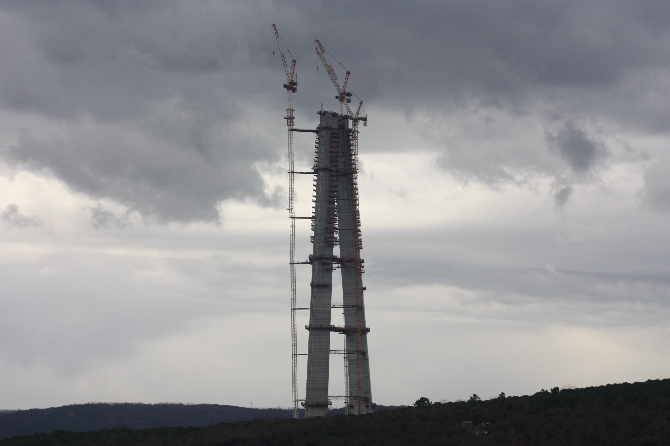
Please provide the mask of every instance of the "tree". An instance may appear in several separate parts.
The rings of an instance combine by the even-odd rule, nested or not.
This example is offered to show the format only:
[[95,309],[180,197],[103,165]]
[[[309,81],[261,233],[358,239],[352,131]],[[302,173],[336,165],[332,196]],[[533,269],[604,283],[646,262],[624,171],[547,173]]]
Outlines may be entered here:
[[469,399],[469,402],[474,402],[481,401],[481,399],[477,394],[473,394]]
[[415,401],[414,406],[415,407],[428,407],[432,405],[432,403],[428,398],[424,397],[421,397]]
[[483,421],[483,417],[479,412],[475,412],[472,417],[472,420],[474,425],[478,425]]
[[505,399],[506,397],[505,393],[503,392],[501,392],[498,397],[500,399]]

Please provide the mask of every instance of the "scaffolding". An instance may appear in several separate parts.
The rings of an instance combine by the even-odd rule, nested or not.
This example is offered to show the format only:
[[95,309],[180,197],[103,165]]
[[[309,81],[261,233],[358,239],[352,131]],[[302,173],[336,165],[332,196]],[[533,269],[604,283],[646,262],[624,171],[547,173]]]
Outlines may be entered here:
[[[326,415],[333,399],[343,400],[346,414],[372,413],[372,405],[367,339],[366,335],[370,330],[366,325],[365,318],[362,276],[364,272],[364,262],[361,256],[362,245],[358,185],[358,148],[359,122],[367,123],[367,116],[360,116],[362,100],[354,114],[349,106],[353,94],[346,89],[351,72],[347,71],[341,86],[322,44],[317,40],[317,53],[338,93],[339,113],[320,110],[320,125],[315,129],[296,129],[292,94],[297,91],[296,62],[293,58],[289,69],[284,52],[290,53],[273,24],[278,47],[287,78],[283,86],[287,91],[286,121],[288,128],[288,165],[289,187],[288,208],[290,223],[290,250],[289,257],[291,297],[292,385],[293,417],[298,418],[298,403],[305,407],[305,417]],[[296,172],[293,148],[293,132],[316,132],[314,165],[310,171]],[[295,217],[295,174],[313,174],[312,216],[308,217]],[[312,233],[313,253],[307,261],[295,261],[296,220],[310,219]],[[341,354],[343,358],[345,385],[344,395],[328,396],[329,355]],[[296,264],[308,264],[312,266],[310,307],[297,307]],[[296,314],[298,310],[310,310],[310,323],[304,327],[309,331],[308,353],[298,353]],[[306,398],[299,399],[297,382],[298,356],[308,355],[306,390]],[[342,273],[343,304],[332,304],[332,272],[339,268]],[[331,309],[342,309],[344,316],[344,327],[331,324]],[[330,333],[343,334],[343,349],[330,349]],[[340,256],[335,256],[332,249],[339,245]]]
[[[291,292],[290,299],[290,308],[292,353],[292,402],[293,418],[298,418],[298,402],[299,398],[297,384],[297,338],[296,315],[297,290],[295,264],[295,183],[293,143],[293,131],[295,123],[293,100],[293,95],[297,90],[296,60],[292,56],[286,45],[281,37],[275,24],[273,26],[278,49],[283,65],[287,80],[283,87],[287,92],[287,105],[285,119],[288,127],[287,136],[288,176],[289,176],[288,205],[287,209],[289,213],[290,224],[289,257],[290,283]],[[292,60],[289,69],[284,50],[291,56]]]

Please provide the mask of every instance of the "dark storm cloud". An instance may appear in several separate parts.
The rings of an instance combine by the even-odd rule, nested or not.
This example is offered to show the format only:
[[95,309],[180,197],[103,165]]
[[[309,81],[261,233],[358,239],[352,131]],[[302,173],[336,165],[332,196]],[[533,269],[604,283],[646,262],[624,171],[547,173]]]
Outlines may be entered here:
[[[611,305],[638,305],[642,303],[653,310],[654,323],[665,325],[670,311],[670,306],[666,298],[670,285],[666,262],[666,246],[656,240],[664,238],[665,227],[651,224],[647,234],[629,234],[630,240],[621,243],[621,238],[593,240],[583,244],[565,243],[550,232],[535,232],[513,228],[488,228],[456,227],[447,229],[439,228],[414,232],[378,231],[366,235],[366,264],[368,268],[367,287],[381,294],[398,287],[441,285],[469,291],[476,290],[477,299],[488,306],[499,303],[506,307],[539,304],[552,304],[582,309],[588,306],[588,311],[583,310],[566,319],[592,318],[600,324],[648,324],[650,320],[626,320],[625,314],[615,318],[606,313]],[[395,240],[391,246],[386,240]]]
[[561,156],[575,172],[584,173],[591,169],[599,158],[603,157],[606,153],[606,149],[602,143],[592,138],[572,120],[566,123],[556,134],[546,133],[545,137],[549,147]]
[[0,221],[2,221],[5,226],[22,228],[41,225],[41,220],[36,216],[32,216],[26,215],[20,212],[18,206],[15,204],[9,204],[0,214]]
[[557,190],[554,195],[555,201],[558,206],[562,206],[566,204],[573,192],[572,186],[568,185],[564,185]]
[[[218,220],[217,204],[226,199],[250,199],[268,203],[257,165],[277,160],[282,148],[282,74],[278,58],[271,55],[274,44],[270,24],[276,22],[298,62],[300,85],[296,99],[299,111],[314,119],[317,104],[334,107],[333,91],[314,54],[314,38],[320,38],[329,51],[352,70],[351,88],[376,107],[406,111],[409,120],[416,111],[438,114],[496,109],[523,116],[540,107],[567,123],[573,115],[615,119],[626,129],[667,131],[670,127],[668,102],[657,100],[670,90],[666,75],[670,59],[670,3],[653,1],[537,1],[369,2],[337,1],[316,3],[304,1],[249,2],[161,1],[140,2],[64,0],[55,2],[3,2],[0,11],[0,105],[6,109],[47,118],[52,126],[38,124],[26,129],[20,142],[4,152],[5,159],[51,172],[73,188],[95,197],[112,199],[143,215],[165,221]],[[549,171],[534,153],[500,153],[495,162],[477,147],[462,165],[451,165],[481,178],[513,178],[509,168],[522,172]],[[561,155],[575,171],[588,170],[601,152],[591,150],[577,128],[568,128],[554,135]]]
[[229,198],[252,198],[267,202],[257,164],[277,158],[277,140],[256,130],[265,125],[252,109],[261,103],[253,98],[263,79],[250,68],[248,46],[254,46],[254,27],[270,28],[267,23],[252,24],[249,32],[237,19],[251,9],[232,4],[213,8],[202,2],[188,7],[179,2],[120,3],[65,1],[39,4],[10,3],[3,11],[2,20],[8,25],[0,36],[0,44],[4,47],[0,88],[2,106],[19,112],[37,114],[49,119],[53,125],[25,127],[20,141],[4,149],[5,160],[52,173],[74,189],[95,197],[112,199],[159,221],[219,220],[218,203]]
[[104,208],[99,204],[94,207],[89,207],[91,225],[97,229],[108,229],[112,227],[115,227],[120,229],[128,225],[128,219],[127,215],[122,217],[117,216],[115,213]]
[[[84,125],[73,128],[68,139],[53,137],[41,140],[29,134],[23,135],[16,146],[7,149],[8,158],[32,167],[46,170],[65,180],[69,186],[98,198],[113,198],[148,216],[164,220],[186,221],[191,220],[217,221],[218,217],[217,203],[224,198],[254,194],[262,196],[262,182],[254,167],[254,150],[242,141],[235,141],[235,132],[231,131],[227,140],[219,140],[215,129],[206,129],[195,135],[183,135],[193,127],[167,129],[152,135],[149,121],[119,125]],[[229,150],[216,150],[217,145],[234,144]],[[170,117],[165,117],[165,125],[169,124]]]
[[668,29],[670,6],[656,2],[558,1],[514,1],[392,2],[334,2],[332,10],[325,11],[305,5],[305,9],[324,21],[331,21],[320,32],[336,53],[366,72],[353,72],[352,83],[365,79],[393,99],[408,100],[407,105],[420,104],[429,99],[437,101],[466,94],[477,94],[484,103],[523,99],[515,95],[530,94],[535,86],[595,87],[612,85],[630,73],[652,68],[667,67],[670,57]]
[[[350,84],[369,104],[404,111],[410,122],[424,113],[451,135],[455,126],[472,142],[467,145],[443,135],[432,141],[443,146],[443,155],[438,157],[438,165],[466,181],[472,178],[494,186],[508,182],[523,182],[536,175],[557,179],[584,174],[600,161],[607,162],[604,145],[575,121],[612,122],[615,130],[637,133],[670,131],[670,105],[662,99],[670,95],[670,4],[651,1],[636,2],[624,1],[610,2],[593,0],[549,2],[525,1],[383,2],[332,2],[329,10],[304,3],[303,12],[311,17],[299,29],[309,28],[319,36],[329,50],[352,71]],[[533,144],[508,136],[509,130],[494,123],[501,113],[518,117],[520,122],[531,116],[561,141],[558,152],[570,169],[552,161],[543,144]],[[507,126],[521,135],[527,132],[528,118],[525,124]],[[299,40],[300,34],[289,27],[292,42]],[[568,197],[566,188],[556,199],[564,203]],[[556,131],[556,122],[566,123],[564,129]],[[459,118],[463,116],[473,117],[468,124]],[[497,131],[484,141],[481,135]],[[348,10],[356,12],[348,15],[337,12]]]
[[645,206],[651,209],[662,211],[670,211],[670,177],[667,175],[670,170],[670,162],[667,158],[654,165],[646,172],[645,179],[645,184],[639,194],[639,196]]

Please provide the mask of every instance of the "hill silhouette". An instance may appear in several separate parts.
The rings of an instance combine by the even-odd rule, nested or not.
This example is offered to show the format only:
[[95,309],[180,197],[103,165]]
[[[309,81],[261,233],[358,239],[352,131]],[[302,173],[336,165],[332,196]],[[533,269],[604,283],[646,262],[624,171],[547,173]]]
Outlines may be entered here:
[[579,389],[560,389],[542,390],[530,396],[505,396],[502,392],[499,397],[484,401],[474,395],[467,401],[432,403],[426,398],[418,399],[414,407],[359,416],[337,416],[305,420],[269,419],[217,424],[206,427],[174,428],[169,427],[138,430],[122,428],[85,432],[56,431],[49,434],[36,434],[0,440],[0,446],[113,445],[127,444],[140,445],[306,445],[447,445],[458,446],[481,445],[572,445],[645,446],[670,444],[670,378],[630,384],[626,383]]
[[[292,418],[292,410],[284,408],[250,408],[226,405],[206,404],[182,404],[168,403],[152,404],[130,403],[87,403],[52,408],[9,411],[0,411],[0,439],[41,432],[48,433],[57,430],[80,432],[114,428],[144,429],[156,427],[202,427],[224,422],[228,423],[261,419]],[[330,411],[332,415],[341,415],[345,412],[341,408]],[[376,411],[393,409],[393,406],[377,406]],[[305,416],[302,408],[299,412],[300,417]]]
[[0,412],[0,438],[4,438],[41,432],[49,433],[55,430],[65,430],[78,432],[123,427],[134,429],[143,429],[162,426],[172,427],[183,426],[203,427],[222,422],[235,422],[266,418],[289,418],[293,415],[290,409],[274,408],[265,409],[211,404],[196,404],[192,405],[164,403],[160,404],[114,403],[87,403],[44,409],[36,409]]

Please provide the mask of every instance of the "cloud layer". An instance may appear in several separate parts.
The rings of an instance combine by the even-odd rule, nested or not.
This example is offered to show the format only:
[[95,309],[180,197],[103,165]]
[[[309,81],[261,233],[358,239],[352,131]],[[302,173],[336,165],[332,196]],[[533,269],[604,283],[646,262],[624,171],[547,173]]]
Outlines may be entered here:
[[[299,61],[299,113],[309,115],[320,101],[332,106],[332,93],[323,72],[317,73],[312,41],[319,36],[333,55],[353,69],[351,85],[371,106],[402,110],[411,121],[415,113],[427,113],[449,128],[459,114],[533,115],[547,133],[546,144],[577,173],[589,171],[605,148],[587,135],[575,118],[616,126],[618,132],[670,131],[667,101],[658,100],[669,92],[667,74],[670,61],[669,6],[653,1],[632,2],[576,1],[549,2],[509,1],[426,3],[410,6],[403,2],[314,4],[310,2],[193,2],[187,7],[178,1],[136,3],[72,1],[37,4],[6,2],[3,7],[1,107],[37,117],[3,153],[4,160],[52,173],[74,189],[99,198],[109,198],[158,221],[216,221],[219,217],[218,204],[227,199],[269,200],[257,165],[276,161],[280,155],[281,101],[281,71],[277,57],[272,57],[273,37],[268,23],[276,21]],[[442,149],[451,157],[441,165],[484,181],[508,181],[516,175],[545,174],[548,161],[507,147],[492,160],[485,145]],[[558,203],[570,196],[563,187]]]

